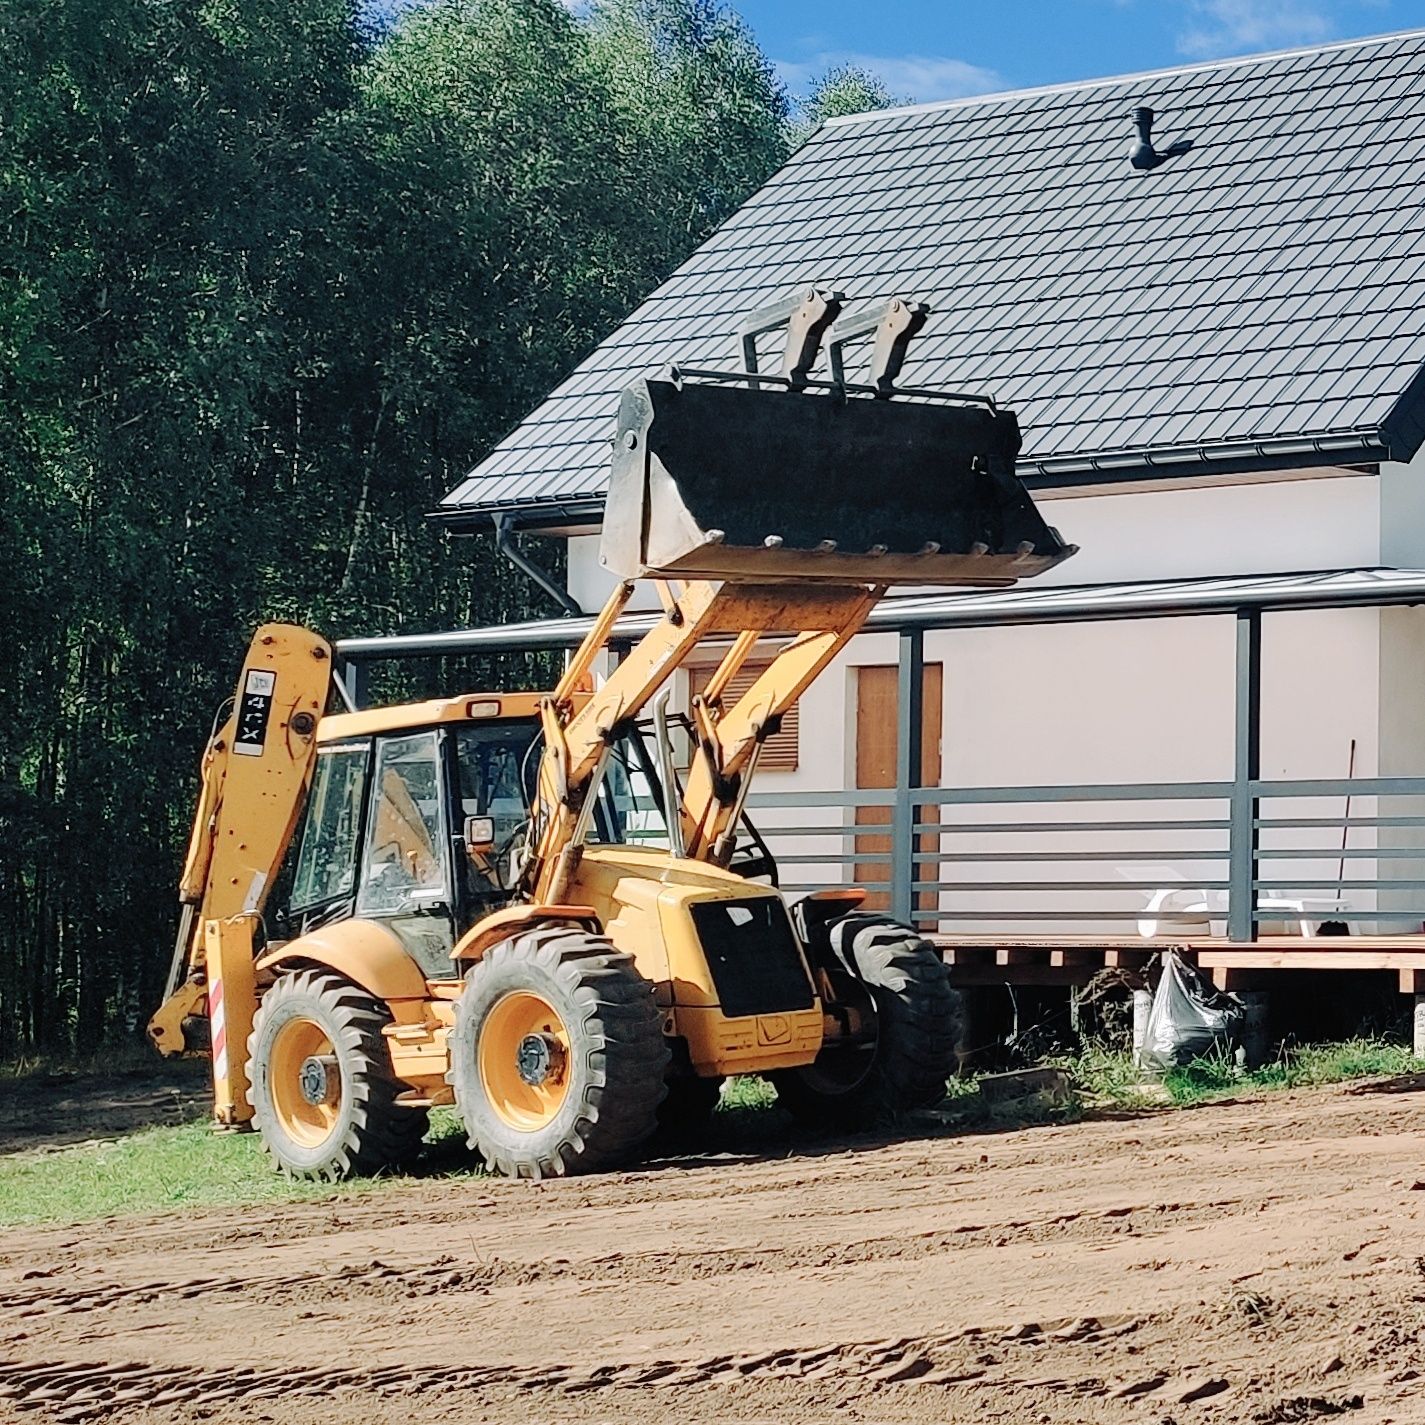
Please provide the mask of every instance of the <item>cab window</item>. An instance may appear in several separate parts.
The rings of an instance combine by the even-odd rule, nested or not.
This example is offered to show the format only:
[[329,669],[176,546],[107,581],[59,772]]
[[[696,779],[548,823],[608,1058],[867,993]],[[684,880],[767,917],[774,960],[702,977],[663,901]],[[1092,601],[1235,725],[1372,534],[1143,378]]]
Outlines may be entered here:
[[382,739],[378,744],[361,885],[356,906],[359,914],[394,914],[412,911],[447,898],[442,849],[447,842],[442,827],[441,784],[437,737],[434,731]]
[[369,744],[363,741],[324,746],[319,751],[293,883],[291,902],[293,909],[301,909],[350,897],[355,885],[357,846],[369,759]]
[[467,880],[469,893],[480,903],[504,897],[508,887],[511,853],[517,834],[528,818],[528,783],[535,775],[536,759],[529,754],[538,726],[532,720],[474,723],[460,727],[457,734],[457,776],[460,817],[490,818],[494,841],[488,850],[467,849],[469,862]]
[[646,758],[646,748],[630,736],[617,744],[611,753],[600,789],[597,811],[590,833],[590,841],[668,849],[669,841],[666,819]]

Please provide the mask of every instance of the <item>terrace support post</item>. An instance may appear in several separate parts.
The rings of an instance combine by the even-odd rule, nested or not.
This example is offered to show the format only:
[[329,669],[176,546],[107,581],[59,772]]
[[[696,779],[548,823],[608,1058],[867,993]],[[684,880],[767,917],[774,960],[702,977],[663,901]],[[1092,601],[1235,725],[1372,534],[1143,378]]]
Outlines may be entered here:
[[1234,775],[1230,806],[1228,939],[1237,943],[1255,939],[1255,909],[1259,854],[1258,801],[1252,785],[1260,775],[1261,613],[1257,608],[1236,611],[1235,746]]
[[1244,1068],[1251,1070],[1259,1068],[1266,1062],[1270,1043],[1268,1032],[1268,1018],[1270,1003],[1269,992],[1262,990],[1240,990],[1235,993],[1245,1011],[1241,1037],[1241,1052]]
[[1132,990],[1133,1023],[1132,1028],[1132,1055],[1135,1066],[1139,1064],[1147,1039],[1149,1019],[1151,1014],[1153,999],[1153,993],[1146,988]]
[[914,828],[919,809],[912,795],[922,784],[922,756],[924,672],[924,637],[922,629],[902,630],[899,636],[897,715],[897,754],[895,796],[892,812],[891,903],[893,918],[913,926],[916,907],[914,884],[916,877]]

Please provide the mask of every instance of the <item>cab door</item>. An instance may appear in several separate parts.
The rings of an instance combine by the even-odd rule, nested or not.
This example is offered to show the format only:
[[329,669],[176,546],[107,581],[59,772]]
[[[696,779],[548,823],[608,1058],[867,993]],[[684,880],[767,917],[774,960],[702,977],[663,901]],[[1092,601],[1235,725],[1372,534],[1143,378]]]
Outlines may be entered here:
[[440,734],[435,730],[387,735],[377,740],[364,847],[355,907],[357,916],[380,921],[392,928],[429,979],[451,979],[459,972],[450,957],[454,942],[451,840],[443,778]]

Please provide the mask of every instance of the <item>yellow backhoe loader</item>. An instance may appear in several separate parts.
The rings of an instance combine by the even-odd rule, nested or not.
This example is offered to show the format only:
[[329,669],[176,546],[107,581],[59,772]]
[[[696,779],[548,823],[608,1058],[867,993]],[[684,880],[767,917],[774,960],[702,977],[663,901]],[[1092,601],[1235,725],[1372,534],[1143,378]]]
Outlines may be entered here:
[[[629,1160],[661,1124],[710,1112],[725,1075],[768,1073],[792,1112],[846,1125],[938,1100],[954,1065],[958,1003],[936,951],[911,929],[859,909],[863,891],[835,886],[788,905],[775,886],[775,863],[744,813],[759,754],[785,712],[846,645],[891,584],[1004,584],[1051,567],[1073,552],[1043,520],[1014,473],[1016,417],[981,398],[895,390],[894,376],[925,310],[901,301],[835,328],[840,298],[813,290],[745,327],[746,371],[673,371],[627,388],[618,416],[601,556],[617,587],[551,693],[478,693],[368,711],[328,712],[332,650],[306,629],[270,624],[255,635],[230,713],[211,739],[181,891],[182,915],[168,995],[149,1028],[161,1053],[201,1052],[206,1019],[219,1123],[255,1126],[278,1166],[293,1175],[336,1179],[397,1164],[417,1148],[432,1105],[455,1104],[474,1147],[493,1170],[523,1178],[585,1172]],[[664,611],[656,624],[594,688],[594,673],[638,578],[653,579]],[[668,714],[669,677],[701,646],[719,660],[686,715]],[[788,330],[780,374],[757,371],[755,336],[781,322]],[[871,380],[846,381],[841,345],[873,336]],[[725,693],[763,639],[775,654],[736,701]],[[808,376],[829,333],[833,380]]]

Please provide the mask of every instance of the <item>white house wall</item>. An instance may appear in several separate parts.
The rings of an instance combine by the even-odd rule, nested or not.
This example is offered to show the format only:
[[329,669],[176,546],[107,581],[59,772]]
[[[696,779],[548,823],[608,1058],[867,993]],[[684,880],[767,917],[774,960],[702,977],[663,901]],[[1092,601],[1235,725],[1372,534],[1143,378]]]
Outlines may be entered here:
[[[1234,626],[1230,616],[930,632],[924,657],[943,664],[942,781],[945,786],[976,787],[1229,780],[1233,771]],[[1089,494],[1044,500],[1045,515],[1082,551],[1043,582],[1078,584],[1399,564],[1425,567],[1425,501],[1420,470],[1388,466],[1382,477],[1350,475],[1204,488]],[[1266,615],[1263,627],[1262,772],[1268,778],[1345,777],[1353,741],[1355,776],[1425,774],[1425,611],[1364,609]],[[1141,908],[1147,896],[1139,889],[1102,893],[988,891],[969,887],[996,880],[1142,879],[1152,883],[1226,878],[1225,863],[1159,855],[1226,845],[1221,832],[1125,832],[948,835],[939,879],[966,884],[941,896],[941,908],[957,911]],[[897,661],[894,634],[863,634],[802,699],[799,768],[760,775],[758,791],[834,790],[854,784],[856,667]],[[946,823],[1224,817],[1226,804],[1136,803],[946,807]],[[1297,881],[1331,881],[1339,872],[1334,831],[1268,832],[1264,848],[1318,847],[1322,857],[1269,863],[1263,875],[1284,893]],[[570,543],[569,587],[585,608],[598,607],[611,584],[597,564],[597,538]],[[1090,850],[1111,853],[1106,861],[956,863],[954,851]],[[771,827],[851,824],[841,809],[768,810],[760,818]],[[850,880],[851,867],[829,861],[789,867],[785,878],[802,884]],[[794,856],[851,850],[832,837],[778,837],[773,848]],[[1268,813],[1340,817],[1342,798],[1274,804]],[[954,928],[970,931],[1045,929],[1042,920],[956,919]],[[1132,932],[1131,918],[1075,924],[1077,930]],[[1346,875],[1375,876],[1374,860],[1352,858]],[[1353,831],[1352,849],[1373,848],[1373,832]],[[1353,814],[1371,816],[1375,803],[1356,799]],[[1399,874],[1418,879],[1421,870],[1407,862]]]

